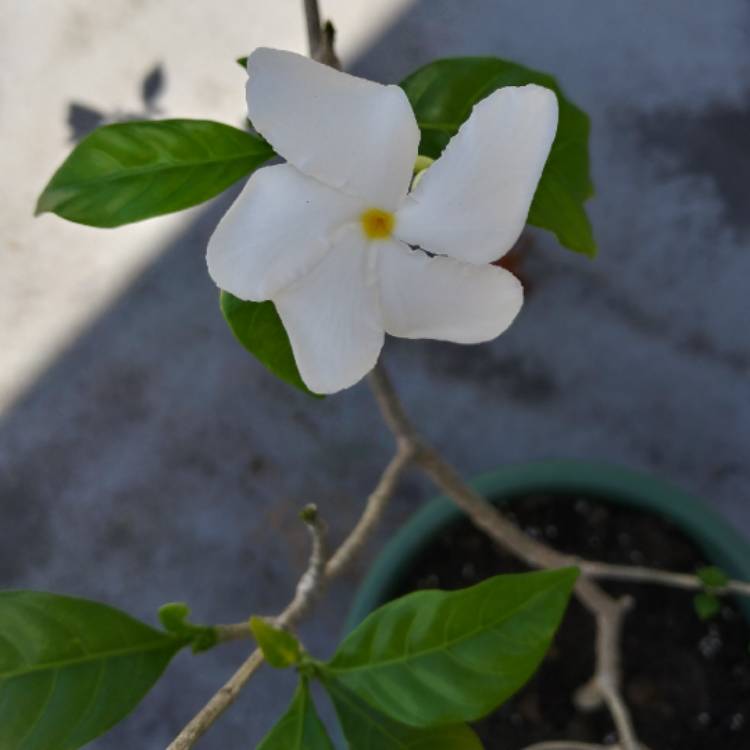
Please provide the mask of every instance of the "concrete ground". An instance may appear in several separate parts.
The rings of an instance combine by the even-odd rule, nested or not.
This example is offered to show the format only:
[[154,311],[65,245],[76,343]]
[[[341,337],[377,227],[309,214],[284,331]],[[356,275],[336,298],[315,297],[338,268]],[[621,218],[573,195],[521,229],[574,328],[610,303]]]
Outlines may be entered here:
[[[348,528],[391,449],[365,385],[319,403],[275,381],[235,344],[220,317],[203,258],[206,241],[228,201],[112,232],[75,226],[53,217],[30,218],[35,196],[69,147],[70,138],[101,119],[148,115],[207,117],[239,124],[243,114],[243,75],[232,59],[261,44],[305,50],[299,2],[128,0],[18,3],[0,0],[0,135],[4,200],[0,206],[0,343],[0,586],[41,588],[104,599],[148,620],[165,600],[187,600],[199,621],[236,621],[251,612],[271,613],[285,603],[306,557],[306,539],[295,514],[303,503],[317,501],[337,538]],[[602,253],[594,263],[560,249],[549,235],[537,231],[523,269],[530,288],[528,303],[511,331],[490,345],[469,348],[426,342],[389,341],[384,356],[416,421],[467,475],[530,458],[565,457],[603,460],[653,472],[703,498],[749,536],[750,424],[748,324],[750,135],[750,7],[742,0],[708,4],[694,0],[554,0],[431,0],[372,2],[329,0],[322,5],[339,27],[342,56],[349,70],[392,82],[434,57],[473,54],[501,55],[556,74],[567,93],[593,116],[592,157],[597,196],[590,209]],[[199,657],[181,655],[134,716],[91,747],[101,750],[162,747],[237,665],[246,647],[233,645]],[[288,676],[266,671],[202,743],[207,748],[251,747],[269,727],[290,691]],[[303,632],[310,649],[322,655],[332,648],[358,578],[375,550],[330,595]],[[407,478],[385,523],[384,539],[431,491],[415,477]]]

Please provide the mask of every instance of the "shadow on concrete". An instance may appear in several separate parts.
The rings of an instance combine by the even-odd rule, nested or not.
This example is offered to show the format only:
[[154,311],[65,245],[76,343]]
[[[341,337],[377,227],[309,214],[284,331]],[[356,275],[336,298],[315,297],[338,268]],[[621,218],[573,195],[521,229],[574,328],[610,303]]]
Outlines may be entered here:
[[78,142],[96,128],[104,124],[134,120],[145,120],[157,118],[162,112],[158,103],[166,88],[166,73],[161,63],[158,63],[143,75],[140,85],[140,97],[142,105],[142,110],[132,112],[122,111],[107,112],[92,105],[76,101],[69,103],[66,121],[70,131],[69,140],[73,143]]

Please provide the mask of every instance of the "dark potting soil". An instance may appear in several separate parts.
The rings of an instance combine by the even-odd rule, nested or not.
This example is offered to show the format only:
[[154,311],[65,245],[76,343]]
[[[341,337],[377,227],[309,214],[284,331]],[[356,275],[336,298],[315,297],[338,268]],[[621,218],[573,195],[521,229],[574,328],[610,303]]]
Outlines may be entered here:
[[[713,620],[702,622],[694,611],[692,592],[650,585],[605,582],[604,587],[615,595],[632,595],[636,606],[627,616],[623,640],[624,692],[641,740],[652,750],[750,750],[750,627],[732,598],[723,599],[720,613]],[[529,533],[543,539],[561,551],[608,562],[651,566],[676,571],[692,572],[708,563],[699,548],[672,524],[650,513],[580,497],[534,496],[510,502],[505,511]],[[475,727],[488,750],[517,750],[540,741],[563,740],[608,744],[614,741],[613,726],[605,709],[586,714],[576,709],[571,696],[592,674],[594,631],[592,619],[577,601],[572,601],[553,645],[538,673],[518,694]],[[451,527],[416,559],[394,596],[425,588],[460,589],[499,573],[526,570],[514,557],[504,553],[466,520]]]

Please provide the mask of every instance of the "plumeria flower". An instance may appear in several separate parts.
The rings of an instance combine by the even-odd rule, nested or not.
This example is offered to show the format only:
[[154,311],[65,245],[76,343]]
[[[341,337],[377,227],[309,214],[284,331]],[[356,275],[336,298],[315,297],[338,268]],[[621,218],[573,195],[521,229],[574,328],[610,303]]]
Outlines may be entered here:
[[287,162],[257,170],[217,227],[208,245],[208,271],[217,285],[243,300],[274,302],[288,335],[301,377],[314,393],[332,393],[353,385],[375,366],[387,333],[397,337],[438,339],[461,343],[477,343],[494,339],[510,325],[524,301],[521,284],[509,271],[490,264],[510,249],[521,233],[557,128],[557,99],[552,91],[535,85],[501,88],[481,101],[439,157],[410,189],[421,134],[405,93],[398,86],[387,86],[350,76],[291,52],[260,48],[248,57],[247,101],[249,117],[256,129]]

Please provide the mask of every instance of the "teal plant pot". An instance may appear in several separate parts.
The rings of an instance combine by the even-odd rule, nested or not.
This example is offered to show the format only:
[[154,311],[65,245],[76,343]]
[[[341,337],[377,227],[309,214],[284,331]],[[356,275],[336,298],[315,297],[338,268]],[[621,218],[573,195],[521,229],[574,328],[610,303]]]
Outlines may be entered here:
[[[536,494],[591,497],[653,512],[671,521],[702,549],[707,559],[734,577],[750,581],[750,542],[736,532],[710,507],[673,486],[653,477],[610,465],[566,460],[559,460],[509,466],[494,472],[482,475],[471,482],[472,486],[492,502],[501,505],[515,498]],[[462,518],[463,514],[448,498],[440,497],[430,502],[413,516],[384,547],[359,588],[346,623],[347,633],[373,610],[393,597],[405,573],[418,555],[449,527]],[[746,597],[739,602],[746,616],[750,622],[750,601]]]

